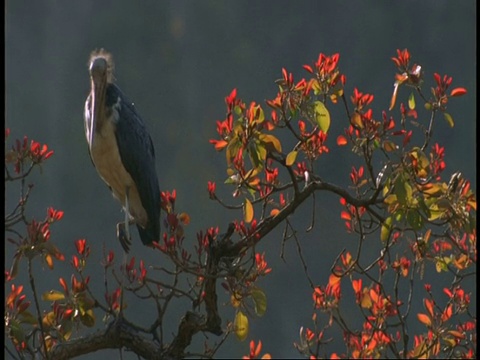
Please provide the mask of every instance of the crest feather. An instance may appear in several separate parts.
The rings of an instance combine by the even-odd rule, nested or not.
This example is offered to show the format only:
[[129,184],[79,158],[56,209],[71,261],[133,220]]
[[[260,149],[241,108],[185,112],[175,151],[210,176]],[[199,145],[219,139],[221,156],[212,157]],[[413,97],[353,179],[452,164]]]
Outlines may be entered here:
[[88,64],[89,69],[95,60],[99,58],[103,58],[107,63],[107,83],[113,83],[114,79],[113,73],[114,69],[114,64],[112,55],[104,49],[100,48],[101,49],[96,49],[91,52]]

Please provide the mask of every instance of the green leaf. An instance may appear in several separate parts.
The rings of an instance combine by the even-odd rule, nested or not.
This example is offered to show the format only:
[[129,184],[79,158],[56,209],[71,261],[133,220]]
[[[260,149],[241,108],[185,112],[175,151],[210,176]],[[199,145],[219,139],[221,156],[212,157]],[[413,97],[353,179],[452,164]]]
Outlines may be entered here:
[[286,160],[286,166],[290,166],[294,164],[298,153],[298,151],[292,151],[287,155]]
[[454,121],[451,115],[445,112],[444,115],[445,120],[446,120],[449,125],[449,126],[453,128],[454,126]]
[[407,221],[410,226],[415,230],[418,230],[422,228],[423,224],[423,220],[417,210],[411,210],[407,212]]
[[21,323],[27,323],[31,325],[33,325],[37,324],[37,319],[33,314],[28,311],[25,311],[20,314],[19,315],[21,319]]
[[81,317],[81,320],[82,324],[88,327],[93,327],[95,324],[95,316],[92,309],[88,309]]
[[392,217],[387,217],[389,218],[386,218],[383,224],[382,224],[380,236],[381,240],[383,243],[387,242],[390,236],[392,229],[392,224],[393,220]]
[[242,311],[239,310],[236,315],[235,317],[234,324],[234,328],[235,334],[240,341],[244,341],[248,335],[248,330],[249,324],[247,316],[244,315]]
[[238,105],[237,104],[234,108],[234,112],[238,115],[240,115],[242,112],[242,108]]
[[395,182],[395,186],[394,191],[397,196],[398,200],[400,204],[405,205],[409,203],[412,199],[411,200],[412,194],[412,188],[410,184],[405,180],[403,176],[399,175],[401,176],[398,176]]
[[408,101],[408,105],[410,110],[414,110],[415,108],[415,102],[414,93],[412,92],[409,97]]
[[260,317],[264,315],[266,311],[267,307],[267,298],[265,293],[259,288],[254,288],[251,293],[251,295],[255,305],[255,313]]
[[244,207],[244,220],[246,223],[250,223],[253,220],[254,212],[253,206],[251,202],[246,198],[245,200]]
[[325,134],[328,132],[330,125],[330,117],[329,112],[322,101],[315,101],[314,106],[315,116],[315,120],[321,131],[322,130]]
[[248,146],[247,150],[253,167],[258,168],[262,166],[262,162],[261,161],[266,159],[262,157],[264,154],[266,158],[266,150],[262,144],[256,144],[252,142],[248,145]]

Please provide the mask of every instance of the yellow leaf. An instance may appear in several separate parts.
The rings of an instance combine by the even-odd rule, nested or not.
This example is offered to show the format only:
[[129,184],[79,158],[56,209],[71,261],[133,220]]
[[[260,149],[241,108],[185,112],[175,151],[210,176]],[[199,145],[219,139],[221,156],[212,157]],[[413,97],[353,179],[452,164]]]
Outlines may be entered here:
[[248,328],[249,324],[248,319],[243,313],[243,312],[239,310],[236,315],[235,317],[234,324],[235,334],[240,341],[244,341],[248,335]]
[[392,217],[388,217],[384,222],[382,225],[381,230],[381,241],[385,243],[388,239],[389,239],[392,228],[392,221],[393,221]]
[[290,166],[293,165],[296,159],[296,157],[298,153],[297,151],[292,151],[287,155],[286,160],[286,166]]
[[397,150],[397,145],[393,142],[389,140],[385,140],[387,141],[384,141],[382,145],[383,145],[383,149],[388,152],[391,152]]
[[408,105],[410,110],[414,110],[415,108],[415,104],[414,93],[411,93],[408,100]]
[[361,307],[364,308],[369,309],[371,308],[373,304],[370,296],[366,287],[363,292],[363,294],[361,298]]
[[273,135],[269,134],[260,134],[258,138],[261,141],[265,144],[266,148],[270,151],[274,150],[279,153],[282,151],[281,144],[279,140]]
[[354,112],[352,116],[351,115],[350,123],[356,127],[360,129],[361,129],[364,127],[363,124],[361,117],[361,116],[358,112]]
[[48,312],[50,313],[44,314],[46,315],[42,318],[42,322],[45,327],[50,327],[54,326],[55,322],[55,315],[53,311]]
[[245,200],[244,207],[244,220],[246,223],[250,223],[253,220],[254,212],[253,206],[251,202],[246,198]]
[[391,205],[398,202],[397,196],[394,194],[390,194],[384,199],[384,203],[388,205]]
[[329,112],[322,101],[315,101],[314,105],[315,115],[315,120],[321,131],[322,130],[325,134],[328,132],[330,125],[330,117]]
[[447,113],[444,113],[444,117],[447,122],[449,125],[449,126],[453,128],[454,126],[454,121],[451,115]]
[[42,300],[47,301],[52,301],[63,300],[65,297],[64,293],[58,291],[52,290],[48,292],[45,292],[42,296]]

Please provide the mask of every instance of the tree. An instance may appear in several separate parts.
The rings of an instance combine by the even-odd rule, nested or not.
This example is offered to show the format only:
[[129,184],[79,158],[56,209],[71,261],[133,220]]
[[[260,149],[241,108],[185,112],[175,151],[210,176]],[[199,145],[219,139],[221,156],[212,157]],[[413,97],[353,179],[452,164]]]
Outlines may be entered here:
[[[25,212],[32,186],[25,184],[29,175],[53,154],[46,146],[27,139],[17,140],[5,156],[5,180],[7,185],[19,183],[22,198],[5,216],[6,238],[16,251],[6,275],[7,291],[5,302],[6,352],[13,357],[68,358],[107,348],[126,348],[147,359],[195,356],[212,357],[232,333],[241,341],[249,337],[249,318],[263,315],[267,310],[267,296],[257,281],[271,272],[266,260],[268,254],[255,252],[256,246],[273,230],[283,226],[283,242],[292,239],[296,242],[307,279],[311,286],[313,304],[312,325],[302,327],[296,349],[307,357],[425,357],[476,357],[476,310],[470,303],[468,281],[476,276],[476,199],[467,179],[456,171],[445,181],[444,147],[435,141],[434,130],[440,115],[453,127],[454,119],[447,111],[448,102],[468,92],[462,87],[450,89],[452,78],[434,73],[430,92],[424,89],[424,72],[419,64],[410,65],[410,53],[405,48],[392,59],[397,68],[390,108],[379,113],[371,108],[375,96],[353,88],[346,97],[346,77],[339,69],[339,54],[328,56],[320,54],[316,63],[303,67],[308,76],[295,83],[293,74],[283,68],[276,98],[266,101],[267,108],[255,102],[245,103],[234,89],[226,98],[226,119],[217,122],[218,138],[209,140],[219,152],[225,152],[227,173],[226,186],[232,186],[235,203],[231,204],[217,196],[215,181],[207,183],[209,198],[228,210],[243,210],[243,218],[197,231],[196,241],[185,241],[184,229],[190,222],[189,215],[175,208],[176,191],[163,191],[161,197],[164,223],[162,237],[152,250],[158,252],[160,266],[132,258],[118,262],[114,253],[105,251],[102,264],[104,288],[103,294],[94,293],[89,284],[100,277],[91,277],[89,255],[93,248],[85,239],[76,239],[76,254],[70,254],[72,271],[69,282],[62,276],[56,289],[38,289],[31,264],[42,259],[51,268],[65,257],[50,232],[51,225],[62,219],[63,212],[49,207],[43,221],[28,218]],[[320,192],[336,194],[344,209],[339,215],[345,222],[345,231],[357,238],[342,253],[323,256],[333,264],[323,286],[308,273],[294,222],[294,211]],[[349,188],[328,182],[317,168],[320,158],[331,155],[335,151],[352,151],[362,163],[351,167]],[[127,296],[137,297],[157,311],[150,324],[138,324],[126,314]],[[168,338],[164,321],[174,301],[188,304],[172,338]],[[344,108],[344,133],[334,135],[336,142],[329,141],[330,107]],[[190,344],[200,333],[216,335],[208,338],[202,351],[192,350]],[[262,341],[251,340],[248,358],[258,358],[262,352]],[[102,317],[106,327],[79,337],[77,331],[98,324]],[[232,319],[221,318],[220,307],[226,302],[236,311]],[[15,283],[18,271],[27,271],[29,285]],[[376,254],[364,254],[367,240],[378,244]],[[343,344],[343,351],[329,352],[327,346],[331,342]],[[426,283],[423,273],[434,271],[436,284]],[[357,321],[346,318],[345,311],[356,308]],[[344,338],[331,338],[332,329],[341,329]],[[406,89],[411,89],[405,102],[397,106],[397,99],[405,96]],[[315,226],[315,214],[312,210],[310,225],[306,232]],[[23,290],[28,285],[33,295],[29,300]],[[413,311],[419,304],[423,304],[424,312]],[[355,296],[341,296],[349,290]]]

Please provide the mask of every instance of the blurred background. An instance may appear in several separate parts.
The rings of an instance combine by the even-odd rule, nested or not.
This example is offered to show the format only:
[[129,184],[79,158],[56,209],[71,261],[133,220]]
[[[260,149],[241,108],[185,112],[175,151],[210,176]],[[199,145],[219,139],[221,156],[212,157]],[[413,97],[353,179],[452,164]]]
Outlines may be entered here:
[[[301,65],[314,63],[320,52],[327,54],[340,53],[340,69],[347,77],[346,95],[350,95],[355,85],[360,91],[375,94],[373,108],[377,115],[389,105],[396,69],[391,59],[398,49],[409,48],[413,63],[421,64],[425,74],[425,94],[433,83],[433,72],[453,76],[453,87],[462,86],[468,88],[468,94],[447,104],[456,124],[452,130],[439,115],[433,141],[444,145],[446,150],[446,181],[454,171],[461,171],[476,190],[476,1],[453,2],[442,0],[387,2],[373,1],[196,1],[81,1],[77,2],[6,0],[6,32],[6,127],[11,128],[11,139],[27,136],[49,146],[56,154],[30,180],[36,183],[29,208],[30,215],[42,220],[48,206],[65,211],[64,219],[52,227],[52,238],[66,255],[75,252],[74,240],[86,237],[91,247],[91,276],[100,276],[102,269],[98,264],[104,247],[115,251],[119,261],[122,252],[115,235],[115,224],[124,218],[121,209],[97,174],[89,158],[84,132],[83,115],[84,102],[89,90],[87,63],[91,50],[103,47],[114,55],[117,82],[145,120],[156,148],[158,173],[161,190],[177,190],[177,210],[186,212],[192,217],[184,240],[195,244],[197,231],[218,225],[222,233],[230,222],[241,213],[226,211],[208,199],[207,180],[216,181],[219,195],[232,204],[231,189],[225,185],[225,154],[217,154],[208,140],[217,136],[215,120],[223,120],[225,113],[224,99],[234,87],[245,101],[261,103],[276,96],[275,80],[281,77],[282,66],[294,74],[296,81],[307,75]],[[261,284],[268,296],[268,310],[264,318],[251,320],[248,340],[242,343],[231,337],[218,353],[217,357],[237,357],[248,354],[248,341],[262,339],[264,351],[275,357],[299,357],[293,346],[301,326],[311,327],[312,297],[293,242],[285,244],[285,263],[280,257],[282,236],[280,231],[270,234],[256,251],[266,251],[268,264],[274,270]],[[318,193],[316,207],[316,228],[307,236],[304,229],[308,226],[313,204],[307,203],[293,215],[310,274],[316,283],[327,283],[331,264],[342,248],[355,248],[356,238],[345,233],[337,197]],[[345,186],[355,157],[335,145],[335,138],[343,131],[346,121],[340,108],[330,106],[332,117],[329,141],[331,152],[320,159],[319,168],[323,179]],[[58,276],[70,276],[71,270],[68,257],[64,263],[56,263],[55,276],[39,264],[39,280],[43,289],[59,288]],[[150,264],[160,265],[158,253],[142,246],[134,229],[132,254]],[[129,314],[139,321],[152,318],[149,308],[130,303]],[[166,327],[166,334],[175,333],[179,318],[190,305],[180,304],[170,317],[171,328]],[[6,189],[6,210],[11,209],[18,199],[18,188],[10,187]],[[116,358],[119,352],[111,350],[88,355],[81,359]],[[343,352],[341,333],[329,348],[329,352]],[[227,305],[223,310],[224,319],[233,319],[233,309]],[[402,87],[397,101],[406,101],[410,91]],[[11,265],[11,254],[6,250],[6,269]],[[204,339],[198,335],[197,350],[201,350]],[[219,287],[221,303],[229,300]],[[420,122],[427,122],[420,107]],[[124,359],[137,358],[125,352]],[[98,297],[103,289],[99,283]]]

